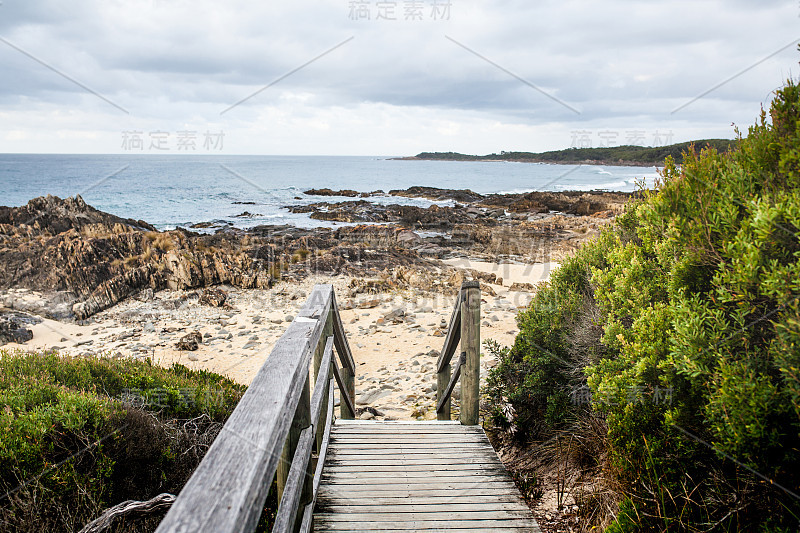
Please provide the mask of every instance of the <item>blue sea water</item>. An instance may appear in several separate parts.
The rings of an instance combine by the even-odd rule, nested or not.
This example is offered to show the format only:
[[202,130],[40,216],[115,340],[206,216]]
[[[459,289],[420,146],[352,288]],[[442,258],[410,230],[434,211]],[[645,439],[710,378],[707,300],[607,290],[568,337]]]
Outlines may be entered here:
[[[291,224],[301,227],[330,226],[336,224],[312,220],[306,214],[292,214],[284,207],[326,200],[334,201],[347,199],[309,197],[302,192],[310,188],[353,189],[359,191],[401,189],[416,185],[455,189],[469,189],[481,193],[604,189],[618,191],[635,191],[637,179],[651,184],[656,175],[656,168],[583,165],[579,166],[494,162],[405,161],[385,157],[325,156],[240,156],[78,155],[0,154],[0,205],[19,206],[38,196],[49,194],[64,197],[80,194],[89,205],[119,216],[145,220],[162,229],[214,220],[226,220],[241,228],[262,224]],[[378,195],[367,199],[377,203],[396,203],[427,206],[437,202]],[[252,219],[235,217],[244,211],[256,214]],[[252,206],[235,202],[256,202]]]

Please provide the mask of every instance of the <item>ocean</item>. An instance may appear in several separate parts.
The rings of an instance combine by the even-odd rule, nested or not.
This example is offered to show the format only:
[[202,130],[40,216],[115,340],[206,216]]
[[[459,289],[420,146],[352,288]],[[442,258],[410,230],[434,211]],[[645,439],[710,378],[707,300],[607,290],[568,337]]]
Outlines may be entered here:
[[[302,191],[312,188],[349,189],[364,191],[402,189],[417,185],[454,189],[470,189],[479,193],[497,193],[602,189],[616,191],[634,191],[638,180],[651,184],[657,175],[655,167],[583,166],[496,162],[407,161],[380,157],[348,156],[254,156],[68,155],[0,154],[0,205],[19,206],[38,196],[49,194],[64,197],[80,194],[88,204],[119,216],[145,220],[162,230],[222,219],[242,228],[263,224],[289,224],[301,227],[333,226],[338,223],[316,221],[303,214],[292,214],[284,207],[323,201],[353,200],[349,198],[305,196]],[[425,207],[435,203],[446,205],[453,203],[385,196],[366,198],[371,202],[407,204]],[[235,216],[246,211],[255,216],[245,218]]]

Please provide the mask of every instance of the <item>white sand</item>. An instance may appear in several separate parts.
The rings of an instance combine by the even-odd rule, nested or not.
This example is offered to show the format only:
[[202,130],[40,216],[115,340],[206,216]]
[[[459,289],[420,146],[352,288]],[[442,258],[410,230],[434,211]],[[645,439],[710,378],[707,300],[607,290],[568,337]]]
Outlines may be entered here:
[[527,283],[536,284],[548,280],[551,273],[558,268],[559,263],[554,262],[530,264],[510,263],[493,263],[463,258],[458,258],[454,259],[447,259],[442,262],[458,268],[467,268],[483,272],[491,273],[503,278],[503,285],[508,287],[513,283]]
[[[46,319],[30,328],[35,335],[26,345],[7,344],[4,348],[45,349],[57,347],[64,353],[121,357],[148,358],[161,365],[179,362],[190,367],[215,371],[247,385],[251,381],[288,325],[287,319],[297,313],[315,283],[332,283],[342,303],[351,278],[318,276],[297,283],[281,283],[269,290],[243,290],[227,287],[230,310],[199,305],[196,298],[181,300],[182,292],[160,291],[152,303],[130,299],[95,316],[89,325],[68,324]],[[381,303],[372,309],[341,310],[341,315],[357,367],[357,402],[359,406],[370,405],[392,418],[434,418],[435,361],[444,341],[440,323],[449,321],[456,289],[452,296],[423,297],[409,291],[374,295]],[[507,289],[512,282],[533,283],[545,279],[556,265],[552,263],[540,265],[496,264],[472,261],[464,264],[454,260],[448,264],[501,274],[505,286],[492,285],[498,296],[483,295],[481,339],[494,339],[502,345],[511,346],[517,333],[516,313],[529,304],[532,294]],[[173,346],[182,336],[191,331],[199,331],[205,338],[197,352],[178,351]],[[399,324],[376,324],[389,311],[398,308],[413,316],[413,321]],[[482,377],[495,362],[488,353],[482,359]]]

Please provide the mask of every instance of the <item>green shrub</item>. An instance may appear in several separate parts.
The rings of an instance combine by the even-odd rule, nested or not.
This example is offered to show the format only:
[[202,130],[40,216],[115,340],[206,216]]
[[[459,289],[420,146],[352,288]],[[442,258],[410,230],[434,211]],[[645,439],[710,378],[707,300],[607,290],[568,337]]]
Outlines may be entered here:
[[[520,334],[489,379],[489,394],[514,406],[519,434],[534,426],[540,432],[564,427],[576,406],[564,404],[558,390],[576,390],[576,370],[581,371],[592,393],[592,410],[606,417],[613,472],[628,494],[610,531],[719,529],[724,530],[780,530],[798,525],[800,502],[793,494],[800,490],[800,297],[800,89],[790,82],[774,97],[768,122],[765,112],[731,152],[721,154],[710,148],[685,152],[680,168],[668,157],[660,182],[596,240],[563,265],[519,319]],[[588,328],[584,314],[602,329],[602,338],[576,355],[572,338]],[[495,418],[502,422],[503,409],[498,406]]]
[[[499,363],[488,376],[487,391],[493,407],[492,417],[496,425],[506,427],[513,422],[518,437],[524,439],[544,436],[554,429],[564,427],[572,420],[581,403],[574,396],[574,392],[585,386],[585,379],[580,370],[585,366],[584,357],[597,357],[599,330],[597,325],[585,322],[593,307],[593,293],[589,282],[590,272],[585,256],[578,256],[565,261],[551,279],[538,290],[528,309],[520,313],[517,319],[520,331],[512,348],[503,350],[493,345],[488,346],[498,357]],[[509,404],[513,409],[513,421],[503,407]],[[603,242],[599,241],[591,246],[602,246]]]
[[[75,531],[107,507],[128,499],[146,500],[164,492],[178,493],[244,392],[244,387],[220,376],[204,371],[194,371],[179,365],[166,369],[141,361],[68,357],[52,353],[0,352],[0,531]],[[140,525],[128,523],[121,531],[136,531]]]

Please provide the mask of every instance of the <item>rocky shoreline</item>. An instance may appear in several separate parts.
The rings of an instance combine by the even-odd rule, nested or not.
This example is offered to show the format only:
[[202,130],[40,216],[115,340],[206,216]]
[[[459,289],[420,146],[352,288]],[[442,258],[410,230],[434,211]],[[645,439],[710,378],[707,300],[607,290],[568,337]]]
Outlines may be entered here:
[[[621,212],[630,195],[611,193],[537,193],[483,196],[472,192],[416,187],[390,194],[451,201],[453,205],[436,205],[426,208],[371,203],[346,191],[323,192],[321,197],[349,197],[353,200],[311,203],[307,212],[322,219],[356,223],[332,228],[301,229],[289,226],[259,226],[245,230],[225,225],[205,227],[205,234],[185,228],[159,232],[147,222],[121,218],[96,210],[79,197],[63,199],[51,196],[36,198],[23,207],[0,207],[0,344],[10,348],[54,350],[75,355],[148,358],[161,365],[176,362],[225,374],[240,382],[248,384],[316,283],[333,283],[358,366],[357,391],[361,417],[431,418],[435,391],[432,367],[444,336],[455,292],[464,279],[480,279],[484,303],[483,336],[509,346],[516,335],[516,313],[527,305],[536,286],[559,261]],[[496,362],[487,354],[482,361],[482,376]]]
[[[399,285],[410,275],[397,275],[398,268],[421,272],[412,279],[423,279],[442,258],[465,256],[494,261],[502,259],[530,262],[556,261],[570,253],[619,213],[631,195],[623,193],[535,193],[485,196],[472,192],[415,187],[402,191],[391,191],[392,195],[456,201],[455,205],[423,208],[395,204],[383,205],[362,200],[317,203],[288,209],[305,212],[315,219],[359,224],[333,228],[301,229],[289,226],[257,226],[246,231],[228,226],[213,228],[214,233],[199,233],[182,228],[160,232],[146,222],[120,218],[94,209],[79,197],[63,199],[51,196],[37,198],[22,207],[0,207],[0,291],[20,287],[46,294],[40,305],[28,301],[24,309],[50,318],[83,320],[144,290],[187,290],[223,284],[246,289],[267,289],[279,280],[300,280],[312,273],[388,279]],[[420,288],[435,289],[431,279]],[[352,191],[329,191],[335,196]]]

